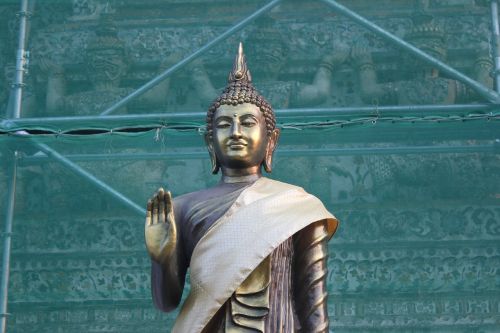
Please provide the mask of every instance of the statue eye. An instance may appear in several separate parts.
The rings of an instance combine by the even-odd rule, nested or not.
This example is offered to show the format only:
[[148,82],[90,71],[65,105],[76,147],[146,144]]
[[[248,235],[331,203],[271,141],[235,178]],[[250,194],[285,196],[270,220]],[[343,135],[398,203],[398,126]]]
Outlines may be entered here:
[[248,120],[244,120],[241,124],[242,126],[247,127],[252,127],[257,124],[256,123],[256,122],[250,119]]
[[229,128],[230,126],[231,125],[227,122],[221,122],[217,124],[216,127],[217,128],[221,129],[225,128]]

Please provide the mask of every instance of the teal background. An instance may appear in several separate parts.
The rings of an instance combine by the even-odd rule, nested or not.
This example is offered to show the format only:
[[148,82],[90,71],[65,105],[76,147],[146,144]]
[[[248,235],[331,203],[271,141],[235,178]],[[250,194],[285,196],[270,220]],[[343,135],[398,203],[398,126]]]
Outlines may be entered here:
[[[442,91],[417,76],[423,65],[317,1],[287,1],[200,57],[214,88],[223,87],[240,39],[244,42],[256,88],[273,86],[271,100],[275,109],[353,107],[348,111],[311,117],[306,109],[300,116],[277,118],[282,134],[271,177],[301,186],[321,199],[342,223],[329,246],[329,310],[332,332],[499,332],[500,324],[500,171],[498,107],[485,111],[478,104],[486,102],[470,93],[452,103],[478,105],[470,111],[442,111]],[[154,310],[150,294],[150,263],[143,244],[143,217],[34,147],[32,140],[50,146],[142,207],[159,186],[167,187],[176,196],[216,184],[218,177],[210,174],[210,164],[203,143],[204,117],[196,113],[205,111],[208,104],[197,95],[190,66],[175,73],[161,101],[142,100],[114,113],[118,115],[185,113],[177,120],[74,119],[63,124],[43,120],[48,117],[97,115],[125,92],[131,91],[159,73],[166,57],[182,59],[267,2],[261,1],[117,1],[77,0],[37,2],[28,45],[31,57],[22,117],[37,118],[17,123],[2,119],[0,134],[0,212],[6,210],[12,151],[19,150],[8,308],[8,332],[168,332],[176,315]],[[477,57],[491,57],[489,3],[469,0],[384,1],[348,1],[342,3],[403,38],[414,28],[417,12],[432,16],[435,29],[444,36],[448,64],[474,77]],[[118,86],[107,91],[97,87],[85,64],[88,47],[105,15],[110,15],[123,46],[126,68]],[[360,44],[371,54],[379,85],[416,93],[416,103],[436,106],[428,111],[381,111],[383,106],[405,104],[363,99],[355,46]],[[0,104],[5,111],[15,56],[18,2],[6,0],[0,4],[2,89]],[[311,82],[325,55],[345,52],[347,58],[333,68],[332,86],[326,100],[318,104],[292,104],[289,87]],[[48,59],[62,68],[66,91],[61,95],[79,106],[97,105],[95,111],[69,107],[53,111],[48,108],[50,70],[45,69],[42,59]],[[280,70],[273,78],[265,72],[266,54],[285,50]],[[30,129],[30,136],[13,135],[18,129]]]

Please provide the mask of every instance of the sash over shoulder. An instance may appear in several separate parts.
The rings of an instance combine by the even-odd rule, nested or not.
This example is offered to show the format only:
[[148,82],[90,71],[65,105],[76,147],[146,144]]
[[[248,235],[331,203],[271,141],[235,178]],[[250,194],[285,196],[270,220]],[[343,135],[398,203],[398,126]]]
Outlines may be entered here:
[[337,219],[329,213],[319,199],[305,192],[302,188],[263,177],[243,191],[226,213],[214,224],[200,240],[194,249],[190,267],[191,290],[179,313],[172,332],[177,333],[200,333],[210,320],[258,265],[278,246],[294,234],[310,224],[320,220],[326,220],[330,237],[334,234],[338,224]]

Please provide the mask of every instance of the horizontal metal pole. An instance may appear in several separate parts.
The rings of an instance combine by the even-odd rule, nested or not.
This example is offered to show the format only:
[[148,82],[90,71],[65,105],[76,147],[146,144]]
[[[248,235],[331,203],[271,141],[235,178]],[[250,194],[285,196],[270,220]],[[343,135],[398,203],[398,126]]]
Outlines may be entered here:
[[73,117],[69,116],[55,117],[45,117],[13,119],[5,119],[0,122],[0,130],[8,131],[18,127],[28,125],[33,127],[40,125],[39,127],[48,126],[54,126],[70,124],[77,124],[80,126],[74,129],[85,128],[85,129],[94,128],[98,128],[116,124],[116,123],[123,124],[128,127],[139,127],[143,125],[158,124],[169,122],[203,121],[207,114],[203,112],[183,112],[181,113],[168,113],[146,114],[113,115],[107,116],[81,116]]
[[[387,147],[340,148],[309,148],[294,149],[278,147],[276,153],[277,157],[310,156],[337,156],[370,155],[405,154],[423,154],[446,153],[500,153],[500,142],[496,142],[492,144],[452,146],[409,146]],[[209,159],[208,153],[204,151],[184,151],[180,152],[150,153],[126,153],[104,154],[77,154],[65,155],[64,157],[74,162],[103,161],[110,161],[123,160],[132,161],[155,160],[172,160],[176,159],[180,160],[189,159]],[[50,161],[49,156],[29,156],[21,158],[20,165],[23,166],[40,163],[45,163]]]
[[433,57],[414,46],[382,28],[344,6],[333,0],[321,0],[330,6],[339,13],[349,18],[368,29],[377,35],[412,54],[427,63],[441,70],[452,78],[461,82],[468,86],[489,101],[498,104],[500,103],[500,94],[463,74],[445,63]]
[[[142,114],[98,116],[58,117],[47,117],[12,119],[5,119],[0,122],[0,131],[22,130],[24,126],[44,128],[44,126],[49,126],[54,127],[75,124],[73,130],[95,128],[106,128],[112,124],[114,128],[126,126],[131,127],[139,127],[143,125],[158,125],[181,122],[205,123],[206,112],[175,112],[177,113]],[[279,109],[275,111],[278,121],[288,118],[303,117],[339,117],[370,116],[377,115],[381,116],[394,115],[398,115],[405,116],[409,113],[414,113],[431,114],[439,112],[453,114],[461,114],[469,112],[485,112],[497,109],[500,110],[499,106],[492,104],[458,104],[456,105],[418,105],[396,106],[382,106],[378,107],[372,106],[354,107]]]
[[[49,157],[54,160],[60,163],[75,173],[96,186],[100,189],[114,197],[116,199],[124,204],[142,216],[145,216],[146,210],[129,199],[119,192],[73,162],[45,144],[39,143],[32,139],[31,144],[38,149],[43,152]],[[19,133],[16,135],[24,136],[29,135],[26,133]]]
[[278,4],[282,0],[273,0],[238,23],[229,29],[185,58],[163,72],[145,84],[110,107],[101,113],[101,115],[108,115],[127,104],[134,99],[148,91],[150,89],[157,85],[162,81],[202,54],[247,25],[257,18],[271,9]]
[[494,104],[455,104],[453,105],[413,105],[391,106],[378,106],[346,107],[320,108],[307,108],[285,109],[279,109],[275,111],[279,121],[282,118],[294,117],[327,116],[337,116],[341,117],[360,116],[371,116],[375,115],[382,116],[408,116],[408,113],[420,113],[423,115],[431,115],[437,112],[445,112],[451,115],[462,114],[465,112],[482,112],[496,109],[500,110],[500,107]]

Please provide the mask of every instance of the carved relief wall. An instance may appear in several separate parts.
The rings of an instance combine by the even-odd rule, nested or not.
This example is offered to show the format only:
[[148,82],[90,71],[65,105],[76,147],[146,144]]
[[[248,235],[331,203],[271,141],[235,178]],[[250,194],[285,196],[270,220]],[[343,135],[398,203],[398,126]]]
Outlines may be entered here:
[[[321,126],[296,131],[296,125],[280,121],[284,129],[272,177],[302,186],[322,199],[341,221],[341,227],[330,244],[329,273],[331,332],[497,332],[500,327],[500,156],[498,152],[498,123],[480,119],[475,122],[387,122],[386,126],[370,123],[323,130]],[[142,218],[87,182],[32,148],[26,148],[20,161],[12,248],[8,332],[168,332],[176,313],[164,315],[153,308],[150,296],[149,275],[150,263],[144,248]],[[255,85],[269,95],[274,108],[474,103],[483,100],[457,82],[430,69],[318,2],[286,1],[264,17],[204,54],[201,60],[176,72],[169,80],[116,114],[134,114],[205,111],[208,97],[201,96],[200,87],[216,90],[224,85],[238,40],[244,40]],[[266,2],[262,1],[126,1],[75,0],[37,4],[30,35],[30,68],[23,117],[96,115],[164,69],[193,52]],[[175,196],[212,185],[218,180],[211,176],[200,133],[192,130],[183,134],[155,130],[126,135],[114,134],[45,136],[41,139],[140,205],[161,185],[167,185]],[[377,1],[377,5],[359,0],[344,3],[403,39],[411,38],[456,68],[491,86],[490,21],[488,2],[467,0]],[[0,64],[3,69],[0,86],[8,87],[14,59],[17,3],[0,4],[1,27]],[[325,67],[331,72],[329,91],[321,101],[293,99]],[[6,188],[8,177],[8,141],[0,136],[0,188]],[[0,103],[4,111],[8,96],[3,87]],[[5,210],[5,193],[0,193],[0,209]],[[139,154],[158,154],[156,158],[138,158]],[[171,158],[157,157],[163,153],[180,154]]]

